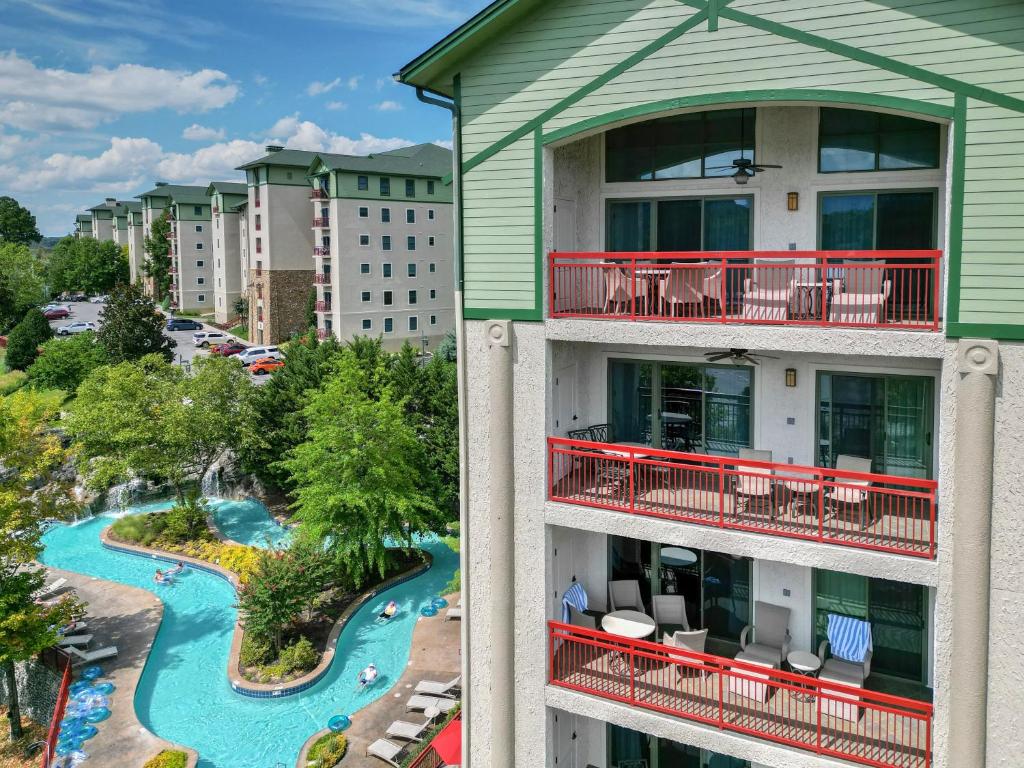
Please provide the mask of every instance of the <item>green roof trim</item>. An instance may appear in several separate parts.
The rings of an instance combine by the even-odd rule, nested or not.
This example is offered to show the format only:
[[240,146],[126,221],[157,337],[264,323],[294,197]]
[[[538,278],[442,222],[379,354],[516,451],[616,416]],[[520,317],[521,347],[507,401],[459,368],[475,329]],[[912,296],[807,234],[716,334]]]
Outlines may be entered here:
[[92,220],[92,216],[89,214],[78,214],[76,217],[76,223],[88,223],[91,225]]
[[357,156],[323,153],[316,154],[307,168],[307,175],[314,176],[330,171],[433,178],[440,179],[452,170],[452,151],[432,143],[426,143],[363,156]]
[[217,193],[233,195],[247,195],[247,184],[244,182],[215,181],[210,183],[206,190],[207,196],[211,196]]
[[262,157],[237,167],[236,170],[247,170],[259,167],[270,166],[298,167],[308,169],[312,160],[318,153],[313,151],[286,149],[267,153]]

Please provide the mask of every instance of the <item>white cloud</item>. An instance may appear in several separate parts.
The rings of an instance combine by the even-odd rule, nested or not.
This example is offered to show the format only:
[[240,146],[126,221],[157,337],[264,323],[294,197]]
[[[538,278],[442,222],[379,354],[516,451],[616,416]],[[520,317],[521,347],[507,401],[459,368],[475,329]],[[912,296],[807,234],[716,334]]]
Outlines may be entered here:
[[195,123],[185,128],[182,133],[182,138],[186,140],[197,141],[219,141],[224,139],[226,134],[224,128],[216,129]]
[[213,180],[237,178],[241,175],[235,168],[262,155],[264,150],[264,145],[256,142],[236,139],[230,141],[213,144],[190,153],[168,153],[162,156],[155,165],[153,177],[186,184],[205,184]]
[[449,151],[453,150],[453,140],[442,140],[438,139],[431,143],[444,148],[449,150]]
[[91,128],[125,114],[145,112],[166,108],[182,113],[207,111],[225,106],[237,98],[239,90],[224,72],[211,69],[192,71],[163,69],[133,64],[122,64],[113,68],[95,66],[84,73],[54,68],[41,68],[15,51],[0,52],[0,123],[24,130]]
[[90,188],[100,181],[113,183],[142,177],[162,155],[162,147],[148,138],[116,138],[111,138],[110,147],[95,157],[62,153],[55,153],[41,161],[38,166],[25,168],[11,183],[12,190],[37,190],[49,188]]
[[306,91],[309,96],[315,96],[327,93],[336,88],[341,84],[341,78],[339,76],[330,82],[312,81],[307,87]]
[[261,74],[257,73],[252,78],[254,83],[258,86],[262,87],[266,85],[269,81],[267,77]]
[[378,137],[368,133],[362,133],[357,139],[330,132],[314,122],[300,119],[297,113],[278,120],[270,130],[267,140],[284,145],[288,148],[344,154],[366,154],[400,148],[415,143],[406,139]]
[[375,105],[374,109],[384,112],[393,111],[401,111],[404,107],[399,103],[392,100],[385,100]]
[[348,106],[347,103],[340,101],[329,101],[325,106],[327,110],[335,111],[347,109]]
[[354,91],[358,89],[363,78],[363,75],[355,75],[348,78],[346,84],[349,90]]
[[398,85],[397,81],[392,77],[377,77],[375,84],[376,89],[379,91],[389,86],[394,86]]
[[378,27],[420,27],[425,25],[450,26],[466,20],[472,12],[481,8],[483,3],[464,0],[390,0],[386,4],[376,0],[347,0],[343,3],[336,0],[261,0],[264,4],[273,6],[280,12],[311,19],[355,25]]

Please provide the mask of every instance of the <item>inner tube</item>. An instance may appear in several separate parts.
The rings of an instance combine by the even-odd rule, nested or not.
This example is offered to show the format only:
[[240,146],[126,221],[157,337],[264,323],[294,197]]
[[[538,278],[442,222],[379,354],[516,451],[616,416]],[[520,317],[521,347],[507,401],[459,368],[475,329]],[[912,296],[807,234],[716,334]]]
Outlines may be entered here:
[[329,719],[327,725],[332,732],[339,733],[350,727],[351,723],[350,717],[346,715],[335,715]]
[[100,666],[90,666],[83,670],[81,674],[82,680],[91,682],[102,675],[102,670]]
[[101,707],[90,712],[84,718],[90,723],[96,723],[101,722],[110,717],[111,713],[109,709],[105,707]]
[[431,604],[423,607],[420,611],[421,615],[425,617],[432,617],[437,615],[438,609]]
[[111,694],[116,690],[116,686],[112,683],[108,682],[104,682],[99,684],[95,686],[96,691],[101,694],[106,696]]
[[439,610],[448,606],[448,602],[442,597],[439,596],[432,599],[431,604],[435,609]]

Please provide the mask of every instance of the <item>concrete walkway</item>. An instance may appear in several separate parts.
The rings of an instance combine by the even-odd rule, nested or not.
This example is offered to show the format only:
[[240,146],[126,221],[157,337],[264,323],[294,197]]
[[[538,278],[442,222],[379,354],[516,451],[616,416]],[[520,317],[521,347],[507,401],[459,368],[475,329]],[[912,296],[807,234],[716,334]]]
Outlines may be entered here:
[[[461,672],[460,632],[461,621],[444,621],[445,608],[434,617],[419,619],[414,630],[409,662],[402,676],[387,694],[353,715],[353,724],[346,733],[349,743],[347,754],[340,764],[345,768],[381,768],[385,764],[376,758],[364,756],[367,746],[379,738],[383,738],[388,726],[396,719],[418,724],[425,720],[421,712],[406,712],[405,704],[418,682],[425,679],[448,682]],[[455,605],[460,597],[458,593],[445,596],[450,605]]]
[[[98,725],[99,734],[86,743],[85,748],[90,757],[89,763],[106,768],[140,768],[150,758],[164,749],[182,749],[190,754],[189,767],[194,766],[197,758],[195,752],[160,739],[144,728],[137,719],[134,704],[135,691],[163,615],[163,605],[156,596],[145,590],[49,567],[50,581],[62,576],[69,581],[64,589],[71,588],[88,604],[85,620],[89,626],[85,633],[93,634],[92,649],[115,645],[119,656],[99,662],[104,674],[102,680],[113,682],[117,689],[111,696],[111,717]],[[74,671],[78,672],[86,665],[79,665]]]

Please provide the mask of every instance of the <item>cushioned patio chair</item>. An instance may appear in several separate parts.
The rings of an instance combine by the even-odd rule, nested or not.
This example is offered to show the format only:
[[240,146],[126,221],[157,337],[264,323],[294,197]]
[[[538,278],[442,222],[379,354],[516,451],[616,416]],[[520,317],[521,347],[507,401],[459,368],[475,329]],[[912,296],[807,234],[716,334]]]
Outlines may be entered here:
[[[647,280],[638,276],[635,280],[627,271],[619,268],[603,269],[606,292],[604,314],[608,315],[613,314],[630,315],[633,311],[639,314],[647,312],[650,305],[650,285]],[[635,303],[633,300],[635,283]]]
[[[826,504],[834,516],[841,516],[845,510],[851,509],[856,512],[862,529],[866,528],[869,523],[869,511],[867,502],[871,481],[867,479],[858,479],[840,478],[835,482],[841,482],[842,486],[828,488],[825,493]],[[872,459],[843,454],[836,456],[835,470],[862,473],[872,473]]]
[[862,262],[856,268],[848,267],[842,270],[842,277],[833,281],[832,299],[829,308],[829,321],[838,324],[878,324],[884,320],[884,305],[888,301],[891,290],[891,282],[885,278],[884,262]]
[[366,755],[376,757],[381,760],[396,768],[400,768],[400,764],[399,757],[405,749],[405,745],[398,745],[385,739],[378,739],[367,747],[366,751]]
[[411,695],[407,702],[406,707],[406,711],[425,710],[429,708],[435,708],[443,712],[448,712],[459,703],[456,699],[419,694]]
[[82,651],[73,646],[69,646],[65,649],[74,657],[73,666],[85,663],[92,663],[100,660],[118,656],[118,650],[116,646],[111,646],[91,651]]
[[668,274],[660,279],[658,292],[659,312],[662,317],[701,317],[704,300],[703,288],[707,270],[694,267],[684,267],[678,266],[670,269]]
[[[699,654],[706,654],[706,642],[709,629],[696,630],[679,631],[663,636],[663,644],[668,646]],[[675,668],[679,676],[683,677],[688,673],[696,673],[703,677],[709,676],[713,670],[674,664]]]
[[667,637],[678,631],[690,631],[686,611],[685,598],[681,595],[654,595],[652,599],[652,611],[658,630]]
[[597,629],[597,617],[591,614],[579,611],[570,606],[569,610],[570,614],[570,625],[591,629]]
[[[746,512],[750,505],[752,498],[766,498],[771,503],[773,468],[759,467],[748,467],[740,465],[737,469],[744,474],[737,475],[735,491],[737,515]],[[773,451],[739,448],[739,459],[744,460],[770,463],[773,459]]]
[[776,266],[770,267],[764,266],[751,268],[749,277],[744,280],[742,318],[746,320],[759,321],[782,321],[788,318],[795,279],[795,271],[792,260],[787,262],[775,262]]
[[449,698],[456,698],[461,688],[461,674],[447,682],[441,682],[429,680],[420,681],[416,686],[414,690],[415,694],[420,694],[436,696],[443,696]]
[[395,721],[386,730],[385,737],[389,739],[394,738],[400,739],[411,742],[418,742],[422,741],[423,735],[431,727],[433,720],[429,719],[421,724],[416,724],[401,720]]
[[621,610],[633,610],[641,612],[646,612],[642,597],[638,580],[617,580],[608,582],[609,605],[612,611]]
[[[740,661],[752,661],[780,668],[783,661],[789,653],[790,635],[788,627],[791,612],[790,608],[756,600],[754,608],[754,623],[744,627],[740,636],[741,651],[735,658]],[[753,642],[750,642],[751,630],[753,634]]]

